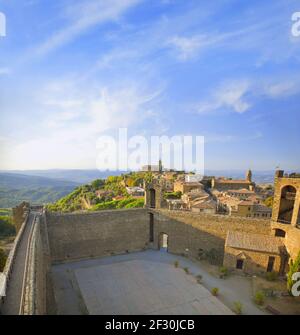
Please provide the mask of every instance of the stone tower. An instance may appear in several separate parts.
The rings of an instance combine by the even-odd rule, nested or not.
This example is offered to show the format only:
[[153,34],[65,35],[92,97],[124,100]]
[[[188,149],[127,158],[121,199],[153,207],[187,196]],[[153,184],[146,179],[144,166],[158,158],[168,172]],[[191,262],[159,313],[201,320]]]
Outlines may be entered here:
[[274,186],[274,201],[272,215],[272,231],[275,236],[284,238],[285,244],[291,259],[295,259],[300,251],[300,175],[294,174],[284,174],[284,171],[278,170],[275,175]]
[[250,182],[251,184],[252,182],[252,171],[249,169],[246,174],[246,180]]
[[150,182],[146,182],[144,183],[145,193],[145,207],[149,208],[158,209],[165,207],[165,203],[163,195],[165,190],[163,183],[163,181],[159,179],[154,179]]
[[163,171],[162,161],[160,158],[159,163],[159,173],[161,174]]

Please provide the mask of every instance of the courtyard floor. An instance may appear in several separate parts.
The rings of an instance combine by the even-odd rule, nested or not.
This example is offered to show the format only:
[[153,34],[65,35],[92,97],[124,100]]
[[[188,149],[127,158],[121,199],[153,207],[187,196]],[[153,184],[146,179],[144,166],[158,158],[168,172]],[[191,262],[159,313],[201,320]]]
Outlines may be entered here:
[[[161,251],[148,250],[143,252],[75,262],[52,266],[53,282],[58,311],[62,315],[74,314],[113,315],[155,314],[162,315],[190,315],[194,314],[211,315],[233,314],[232,309],[235,301],[241,302],[243,306],[243,314],[266,314],[266,312],[258,308],[252,301],[252,292],[251,279],[240,276],[230,276],[227,280],[220,279],[209,272],[206,266],[188,259]],[[209,291],[214,287],[219,288],[219,297],[214,297]],[[202,275],[201,285],[197,282],[196,275]],[[180,263],[178,269],[173,265],[176,260]],[[188,268],[189,275],[183,269]]]

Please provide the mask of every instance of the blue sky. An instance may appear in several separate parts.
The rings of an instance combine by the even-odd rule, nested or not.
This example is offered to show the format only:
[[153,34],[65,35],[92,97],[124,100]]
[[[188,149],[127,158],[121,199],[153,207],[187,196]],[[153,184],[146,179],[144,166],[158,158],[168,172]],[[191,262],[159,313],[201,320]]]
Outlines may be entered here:
[[0,11],[7,16],[7,36],[0,39],[0,169],[96,168],[96,140],[102,133],[112,133],[120,127],[128,127],[130,135],[205,135],[205,166],[209,169],[251,169],[262,170],[273,169],[277,166],[292,170],[300,168],[300,37],[293,37],[291,33],[293,12],[300,12],[300,2],[289,0],[213,0],[75,0],[0,0]]

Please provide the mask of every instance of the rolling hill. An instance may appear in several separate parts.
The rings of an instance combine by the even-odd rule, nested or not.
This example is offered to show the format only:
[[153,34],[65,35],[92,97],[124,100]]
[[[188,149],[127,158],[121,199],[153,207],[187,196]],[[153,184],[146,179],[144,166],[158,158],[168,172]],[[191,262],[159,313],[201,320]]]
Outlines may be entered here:
[[76,188],[80,184],[75,182],[50,178],[12,173],[0,172],[0,208],[10,208],[18,204],[23,201],[28,201],[34,204],[41,204],[53,202],[68,194]]

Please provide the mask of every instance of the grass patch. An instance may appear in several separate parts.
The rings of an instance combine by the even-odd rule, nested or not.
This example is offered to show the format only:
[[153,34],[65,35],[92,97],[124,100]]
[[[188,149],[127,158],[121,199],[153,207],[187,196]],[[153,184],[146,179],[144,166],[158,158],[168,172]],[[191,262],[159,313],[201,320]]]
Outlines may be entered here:
[[211,292],[213,296],[218,296],[219,294],[219,288],[215,287],[213,288],[212,288]]
[[187,274],[191,273],[189,272],[189,268],[187,267],[183,268],[183,270],[184,270],[186,274]]
[[243,306],[241,302],[237,301],[233,303],[234,307],[233,306],[233,310],[237,315],[241,315],[242,314]]
[[278,278],[278,274],[275,272],[267,272],[265,276],[266,280],[270,281],[272,282],[277,280]]
[[264,292],[260,291],[256,292],[256,293],[254,297],[254,300],[255,304],[260,305],[258,306],[262,306],[264,304],[265,300],[265,296]]

